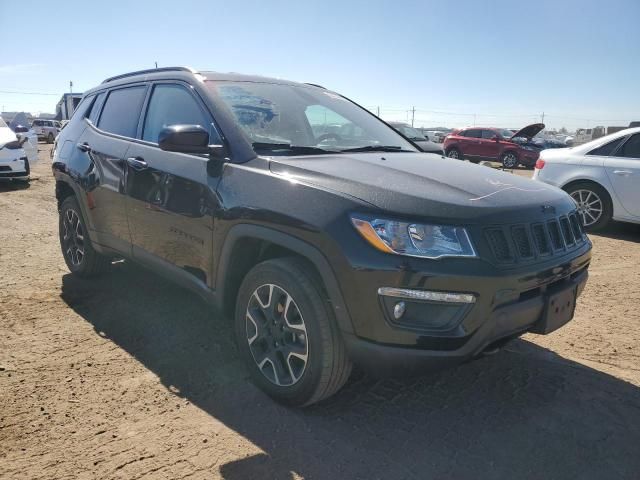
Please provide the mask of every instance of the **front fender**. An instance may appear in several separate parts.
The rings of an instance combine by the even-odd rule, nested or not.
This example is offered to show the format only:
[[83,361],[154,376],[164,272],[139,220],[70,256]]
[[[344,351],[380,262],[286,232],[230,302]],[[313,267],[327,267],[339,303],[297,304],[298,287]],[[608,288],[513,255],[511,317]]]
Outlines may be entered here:
[[225,281],[229,272],[231,256],[234,246],[239,240],[246,238],[264,240],[292,251],[300,255],[312,263],[320,275],[330,299],[336,319],[341,330],[348,333],[353,333],[353,326],[340,288],[330,264],[322,252],[312,245],[287,233],[266,227],[253,224],[237,224],[228,231],[223,244],[216,274],[216,287],[215,294],[216,302],[220,307],[224,307],[225,291]]

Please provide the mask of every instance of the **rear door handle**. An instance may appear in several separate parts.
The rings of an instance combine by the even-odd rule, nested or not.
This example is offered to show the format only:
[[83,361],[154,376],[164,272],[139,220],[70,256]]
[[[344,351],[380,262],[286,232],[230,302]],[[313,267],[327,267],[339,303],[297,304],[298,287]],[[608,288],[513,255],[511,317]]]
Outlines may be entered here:
[[130,157],[126,159],[127,163],[135,170],[140,171],[145,169],[149,167],[146,161],[140,157]]
[[632,174],[634,172],[627,170],[614,170],[613,173],[618,175],[627,176]]
[[76,145],[79,150],[83,152],[89,153],[91,152],[91,148],[89,144],[85,142],[83,143],[77,143]]

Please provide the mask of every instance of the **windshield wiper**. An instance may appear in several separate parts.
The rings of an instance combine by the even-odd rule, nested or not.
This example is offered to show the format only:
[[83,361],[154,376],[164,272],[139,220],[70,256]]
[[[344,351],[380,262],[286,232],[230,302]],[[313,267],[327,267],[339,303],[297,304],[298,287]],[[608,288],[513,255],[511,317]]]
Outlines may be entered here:
[[365,146],[340,150],[340,152],[374,152],[378,151],[385,152],[412,152],[409,150],[404,150],[400,146],[384,145],[368,145]]
[[259,150],[266,150],[271,151],[284,150],[289,152],[301,154],[332,153],[338,153],[337,151],[327,150],[322,148],[310,146],[303,146],[293,145],[286,143],[255,142],[253,142],[252,145],[254,149]]

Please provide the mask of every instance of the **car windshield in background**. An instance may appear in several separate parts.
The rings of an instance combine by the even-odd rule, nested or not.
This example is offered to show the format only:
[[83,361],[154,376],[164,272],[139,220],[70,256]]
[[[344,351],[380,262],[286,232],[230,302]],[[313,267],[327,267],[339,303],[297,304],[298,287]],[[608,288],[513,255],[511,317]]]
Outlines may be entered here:
[[415,148],[394,131],[368,112],[336,94],[321,88],[268,83],[220,81],[209,81],[208,84],[232,111],[237,121],[249,138],[256,152],[283,155],[301,155],[355,151],[405,151],[416,152]]
[[512,137],[514,133],[513,131],[504,129],[504,130],[501,131],[501,136],[507,139],[511,138]]
[[406,137],[412,140],[423,141],[427,139],[417,130],[411,127],[407,126],[402,126],[398,128]]

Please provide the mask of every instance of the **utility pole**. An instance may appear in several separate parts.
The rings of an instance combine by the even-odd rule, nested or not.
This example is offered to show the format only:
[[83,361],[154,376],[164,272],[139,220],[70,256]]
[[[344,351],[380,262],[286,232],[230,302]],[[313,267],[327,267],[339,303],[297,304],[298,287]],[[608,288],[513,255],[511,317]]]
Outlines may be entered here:
[[158,64],[156,60],[155,65],[156,70],[158,68]]
[[544,120],[545,114],[546,113],[542,112],[542,118],[541,123],[545,124],[544,123]]
[[71,80],[69,83],[70,89],[70,93],[74,93],[72,91],[73,87],[73,83]]
[[380,108],[378,105],[376,110],[377,112],[376,116],[377,115],[379,118],[380,116]]
[[411,110],[412,114],[411,119],[411,126],[414,127],[415,113],[415,106],[413,106]]

